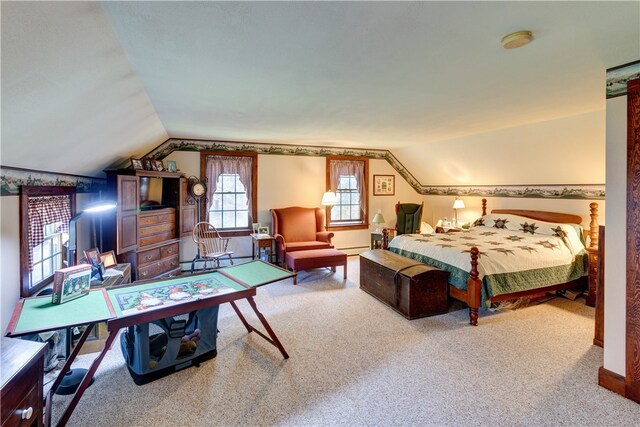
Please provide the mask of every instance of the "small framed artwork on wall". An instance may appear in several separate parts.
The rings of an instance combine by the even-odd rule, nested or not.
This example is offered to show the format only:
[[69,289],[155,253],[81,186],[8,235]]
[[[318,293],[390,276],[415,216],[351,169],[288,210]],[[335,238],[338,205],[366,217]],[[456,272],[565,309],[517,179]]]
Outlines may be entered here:
[[391,196],[395,195],[395,175],[373,175],[374,181],[373,196]]

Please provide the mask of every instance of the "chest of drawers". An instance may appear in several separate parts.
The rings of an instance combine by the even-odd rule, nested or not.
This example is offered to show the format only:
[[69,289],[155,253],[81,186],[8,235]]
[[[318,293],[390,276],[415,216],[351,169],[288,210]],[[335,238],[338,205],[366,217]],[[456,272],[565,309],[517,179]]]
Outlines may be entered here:
[[0,364],[0,381],[2,386],[0,399],[2,403],[0,421],[2,427],[25,426],[36,425],[43,426],[43,369],[46,344],[18,339],[2,337],[1,341]]

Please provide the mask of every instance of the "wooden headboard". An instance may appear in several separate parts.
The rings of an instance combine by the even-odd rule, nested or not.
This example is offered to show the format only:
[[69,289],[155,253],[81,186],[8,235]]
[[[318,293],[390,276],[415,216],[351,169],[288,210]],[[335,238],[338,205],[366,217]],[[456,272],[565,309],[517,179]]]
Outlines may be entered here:
[[[492,209],[491,214],[513,214],[541,221],[560,223],[568,223],[581,225],[583,218],[577,215],[562,213],[545,211],[510,209]],[[589,230],[585,230],[585,238],[590,237],[589,247],[594,248],[598,246],[598,224],[597,220],[598,214],[598,204],[593,202],[589,205],[591,220]],[[482,214],[486,216],[486,199],[482,199]]]

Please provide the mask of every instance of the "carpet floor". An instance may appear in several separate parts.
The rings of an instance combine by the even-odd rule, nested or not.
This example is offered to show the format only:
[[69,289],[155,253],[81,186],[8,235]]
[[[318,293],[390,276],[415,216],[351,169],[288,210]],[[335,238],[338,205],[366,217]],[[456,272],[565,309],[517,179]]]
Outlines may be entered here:
[[[325,268],[300,273],[297,287],[289,280],[259,288],[256,302],[291,356],[284,361],[279,351],[255,334],[248,334],[228,303],[220,308],[217,358],[142,386],[135,385],[125,365],[118,340],[97,371],[94,384],[88,388],[70,420],[70,426],[128,426],[367,425],[404,426],[421,425],[503,425],[507,426],[552,425],[640,425],[640,405],[597,386],[597,370],[602,364],[602,349],[593,345],[594,310],[577,301],[560,298],[514,310],[481,313],[479,327],[468,326],[468,312],[463,305],[454,304],[448,314],[408,321],[359,289],[358,257],[349,257],[348,280],[343,281],[341,267],[335,275]],[[56,421],[71,397],[55,396],[52,420]],[[247,304],[238,304],[253,325],[260,324]],[[76,366],[87,366],[95,355],[84,355]]]

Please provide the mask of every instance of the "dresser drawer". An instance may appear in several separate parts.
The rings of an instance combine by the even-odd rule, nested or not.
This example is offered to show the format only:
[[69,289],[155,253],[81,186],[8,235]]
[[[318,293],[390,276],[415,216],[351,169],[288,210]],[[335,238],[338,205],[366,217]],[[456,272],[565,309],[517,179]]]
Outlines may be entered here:
[[180,264],[179,262],[179,258],[177,255],[172,257],[165,259],[162,260],[162,273],[178,268]]
[[155,262],[141,266],[138,269],[137,280],[141,280],[150,279],[162,274],[163,270],[163,263],[160,261],[155,261]]
[[[19,404],[15,406],[9,405],[9,399],[3,400],[2,409],[2,427],[23,426],[31,426],[37,419],[42,417],[42,413],[40,409],[42,402],[38,403],[41,399],[37,389],[40,384],[36,384],[29,390],[24,398]],[[41,422],[36,422],[37,425],[41,425]]]
[[137,253],[137,261],[138,265],[143,265],[155,261],[159,260],[161,256],[159,248],[154,249],[143,251]]
[[[38,385],[38,367],[37,364],[21,374],[20,378],[15,378],[10,382],[8,386],[2,389],[1,422],[4,426],[5,422],[19,406],[21,404],[19,400],[22,400],[33,387]],[[38,407],[35,404],[34,410]]]
[[140,226],[146,226],[158,224],[163,223],[175,223],[175,210],[171,209],[161,210],[163,211],[151,212],[147,212],[140,214],[139,222]]
[[173,232],[175,229],[175,223],[163,223],[155,225],[148,226],[144,226],[139,228],[139,236],[147,236],[160,233],[166,232],[168,231]]
[[174,231],[167,231],[161,233],[148,236],[143,236],[139,237],[139,246],[141,247],[163,242],[167,240],[174,239],[175,235]]
[[162,259],[172,257],[178,255],[179,251],[179,243],[175,243],[170,245],[164,246],[160,248],[160,256]]

